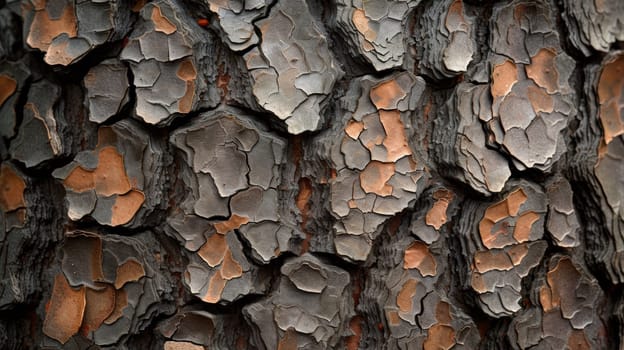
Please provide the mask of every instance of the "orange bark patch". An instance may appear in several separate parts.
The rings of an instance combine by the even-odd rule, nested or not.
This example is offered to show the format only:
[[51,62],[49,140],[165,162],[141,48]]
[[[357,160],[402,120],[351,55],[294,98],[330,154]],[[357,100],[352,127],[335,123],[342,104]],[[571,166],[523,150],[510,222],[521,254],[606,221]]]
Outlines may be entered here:
[[400,311],[404,313],[407,313],[411,311],[413,307],[413,298],[416,294],[416,289],[418,282],[414,279],[408,279],[403,285],[397,296],[396,304]]
[[179,101],[179,111],[182,113],[188,113],[191,111],[195,94],[195,81],[193,80],[189,80],[191,81],[186,81],[186,87],[185,94]]
[[220,271],[222,277],[226,280],[230,280],[242,276],[242,268],[240,264],[234,259],[230,250],[228,249],[226,252]]
[[430,350],[451,349],[455,344],[455,331],[450,325],[452,321],[450,311],[450,305],[444,301],[440,301],[436,306],[436,318],[438,322],[428,330],[427,338],[423,346],[424,350]]
[[46,51],[54,38],[62,34],[67,34],[69,38],[75,37],[77,33],[77,21],[73,6],[67,4],[64,8],[59,18],[55,19],[50,18],[49,14],[46,12],[45,7],[47,1],[41,1],[42,8],[36,11],[31,24],[28,36],[26,40],[28,45],[33,48],[36,48],[42,51]]
[[555,61],[556,54],[552,49],[542,48],[536,55],[531,58],[531,63],[526,66],[526,75],[530,78],[538,85],[546,89],[548,93],[554,93],[558,91],[558,81],[559,77]]
[[214,267],[220,264],[223,260],[228,249],[228,247],[224,236],[220,234],[214,234],[207,239],[205,244],[199,249],[198,254],[209,266]]
[[353,334],[346,339],[346,350],[357,350],[359,349],[362,332],[362,324],[363,320],[362,316],[356,315],[350,320],[349,327]]
[[345,128],[345,133],[350,137],[355,140],[357,140],[360,134],[363,130],[365,125],[361,122],[353,120],[350,120]]
[[438,231],[447,221],[447,213],[448,206],[453,197],[453,193],[447,190],[442,189],[438,190],[434,193],[434,199],[436,199],[432,207],[428,211],[425,218],[425,223],[428,225],[433,227]]
[[493,270],[507,271],[513,268],[514,265],[510,258],[505,251],[499,250],[497,251],[493,250],[486,251],[476,251],[474,258],[474,262],[476,270],[480,273],[484,273]]
[[101,325],[111,314],[115,308],[115,290],[108,284],[103,290],[95,290],[88,288],[86,290],[86,304],[81,332],[86,336],[90,333],[88,332],[98,329]]
[[[502,248],[510,243],[509,233],[509,225],[503,225],[493,233],[495,224],[506,218],[515,217],[518,213],[520,207],[528,198],[522,189],[518,189],[508,195],[504,200],[493,205],[486,209],[484,217],[479,224],[479,231],[483,243],[488,249],[497,248]],[[521,220],[520,224],[522,225],[517,234],[519,238],[528,237],[526,230],[526,226],[532,216],[527,216],[527,218]],[[514,231],[514,238],[517,236]],[[529,224],[529,234],[531,226]]]
[[162,15],[161,10],[158,6],[154,6],[152,10],[151,19],[154,24],[154,28],[155,30],[169,35],[173,33],[177,30],[176,26],[164,16]]
[[76,57],[74,57],[70,54],[69,50],[70,40],[64,40],[62,41],[58,40],[51,43],[48,48],[44,60],[48,65],[61,65],[66,66],[72,63]]
[[128,300],[126,291],[123,289],[115,291],[115,304],[113,309],[110,315],[104,322],[106,324],[112,324],[116,321],[123,316],[123,311],[128,305]]
[[17,81],[12,78],[8,76],[4,75],[0,75],[0,106],[2,106],[7,99],[11,96],[13,95],[16,90],[17,86]]
[[120,289],[128,282],[134,282],[145,276],[145,271],[143,266],[137,261],[133,259],[129,259],[121,265],[117,267],[116,273],[115,286],[116,289]]
[[112,208],[112,212],[111,225],[113,226],[122,225],[128,223],[134,216],[140,208],[145,199],[144,195],[140,191],[133,190],[128,193],[124,195],[117,196],[114,204]]
[[547,282],[548,286],[545,286],[540,289],[540,302],[545,312],[547,312],[555,308],[560,308],[562,304],[569,305],[574,305],[576,301],[576,289],[579,279],[581,276],[574,266],[569,258],[562,258],[553,269],[550,270],[547,274]]
[[280,339],[278,345],[278,350],[296,350],[298,349],[297,338],[296,334],[290,327],[285,333],[283,338]]
[[376,161],[370,161],[365,168],[359,175],[362,189],[367,193],[373,193],[382,196],[387,196],[392,194],[393,186],[386,184],[395,173],[395,163],[383,163]]
[[423,345],[423,350],[448,350],[452,348],[455,344],[455,332],[452,327],[447,325],[438,324],[433,325],[428,331],[427,334],[427,338]]
[[445,21],[445,26],[450,32],[459,31],[466,31],[467,25],[468,25],[465,19],[463,11],[463,4],[461,0],[455,0],[450,4]]
[[202,350],[206,349],[203,346],[195,344],[191,342],[179,341],[168,341],[164,343],[164,350]]
[[569,350],[587,350],[592,349],[587,339],[585,333],[581,330],[573,329],[568,339],[568,346]]
[[528,241],[531,231],[532,226],[540,217],[538,214],[532,211],[524,213],[516,219],[516,224],[513,235],[514,239],[518,242],[524,242]]
[[379,111],[380,120],[385,130],[386,136],[383,142],[387,152],[386,161],[391,162],[395,162],[404,156],[413,154],[408,144],[403,122],[401,120],[399,110],[385,111],[381,111]]
[[94,172],[86,170],[79,166],[72,170],[70,174],[64,179],[63,183],[65,187],[70,189],[75,192],[79,193],[94,189],[95,185]]
[[20,208],[24,208],[25,206],[24,192],[26,187],[26,183],[12,168],[5,164],[0,165],[0,208],[5,212],[9,212]]
[[310,179],[304,177],[298,181],[299,189],[296,199],[296,205],[299,210],[301,214],[301,222],[300,226],[302,230],[306,235],[306,239],[302,242],[301,249],[301,254],[302,254],[308,251],[310,241],[312,237],[311,233],[307,230],[306,226],[308,218],[308,213],[310,208],[309,201],[312,195],[312,187]]
[[57,340],[61,343],[64,344],[75,334],[79,331],[83,319],[86,302],[85,286],[78,289],[72,289],[62,272],[56,275],[49,307],[46,312],[46,316],[43,326],[43,333],[52,338]]
[[613,59],[605,63],[599,79],[597,88],[600,107],[599,114],[604,133],[604,141],[607,146],[614,137],[624,134],[624,106],[621,101],[624,94],[624,79],[621,78],[624,76],[624,54],[620,54]]
[[243,225],[249,223],[249,217],[240,216],[236,214],[232,214],[228,220],[220,223],[214,224],[215,231],[220,234],[225,234],[230,231],[239,228]]
[[418,269],[422,276],[435,276],[436,272],[436,264],[435,259],[432,254],[431,254],[427,245],[421,242],[416,241],[405,250],[403,269],[411,269],[415,268]]
[[357,30],[363,35],[366,40],[370,42],[376,40],[377,33],[371,29],[369,24],[369,20],[366,16],[364,11],[358,8],[356,8],[353,13],[352,17],[352,21]]
[[222,293],[225,287],[227,281],[223,278],[219,272],[215,272],[208,282],[209,284],[208,289],[202,300],[208,303],[217,303],[220,299]]
[[554,110],[554,102],[552,96],[548,94],[542,89],[535,86],[529,86],[527,90],[527,94],[530,102],[534,111],[537,113],[541,112],[550,113]]
[[515,245],[508,249],[508,254],[514,266],[519,265],[521,261],[525,258],[528,253],[529,244],[525,243],[524,243],[522,244]]
[[[401,322],[401,320],[397,311],[393,310],[388,310],[386,313],[386,319],[388,323],[389,324],[393,326],[399,325]],[[383,329],[383,324],[379,323],[378,327],[380,330]]]
[[95,189],[97,193],[106,196],[110,196],[116,194],[124,194],[131,190],[131,186],[125,171],[123,157],[113,146],[107,146],[100,149],[98,156],[98,168],[93,172]]
[[372,102],[378,110],[383,109],[389,110],[390,109],[396,109],[398,102],[406,97],[407,92],[403,90],[395,79],[383,82],[373,87],[370,92],[370,97]]
[[197,72],[193,63],[192,60],[188,58],[181,62],[181,63],[176,74],[182,80],[186,81],[186,88],[184,96],[180,99],[179,104],[179,109],[181,113],[187,113],[191,111],[194,97],[195,95],[195,81],[197,74]]
[[515,64],[509,60],[507,60],[499,65],[497,65],[493,68],[492,75],[491,94],[495,99],[501,97],[506,96],[510,92],[512,87],[518,80],[518,75],[517,68]]

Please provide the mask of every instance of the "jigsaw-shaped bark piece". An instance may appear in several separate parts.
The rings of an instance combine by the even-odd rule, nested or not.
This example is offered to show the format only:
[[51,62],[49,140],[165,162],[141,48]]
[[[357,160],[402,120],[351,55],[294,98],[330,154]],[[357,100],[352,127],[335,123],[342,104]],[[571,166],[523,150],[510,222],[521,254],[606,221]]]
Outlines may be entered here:
[[56,1],[48,0],[25,0],[22,7],[22,14],[24,21],[24,38],[29,47],[45,52],[44,60],[47,64],[67,66],[78,61],[95,48],[103,44],[119,40],[127,34],[131,23],[130,1],[83,1],[61,0]]
[[122,120],[110,126],[101,126],[98,131],[98,143],[94,150],[81,151],[71,163],[54,171],[53,175],[61,181],[67,192],[66,201],[68,205],[67,215],[72,220],[77,221],[89,216],[102,225],[132,227],[145,225],[151,214],[163,204],[163,190],[166,179],[164,175],[164,145],[145,131],[138,123],[130,120]]
[[214,304],[218,303],[225,304],[239,299],[247,295],[264,293],[267,287],[268,281],[267,277],[259,271],[257,267],[250,262],[243,252],[243,246],[233,231],[229,229],[228,233],[214,233],[206,239],[205,243],[192,258],[185,271],[184,280],[191,293],[207,303]]
[[157,326],[157,330],[168,340],[165,344],[165,349],[196,349],[186,344],[194,345],[198,350],[211,349],[243,349],[240,344],[246,344],[249,336],[248,329],[242,318],[237,315],[231,314],[214,314],[206,311],[196,310],[187,308],[183,308],[178,313],[162,322]]
[[465,72],[473,59],[473,55],[477,49],[475,38],[475,19],[466,12],[463,0],[445,0],[435,2],[426,8],[424,13],[420,16],[417,30],[414,34],[417,45],[416,47],[420,70],[425,74],[435,79],[440,80],[457,76]]
[[402,66],[405,52],[404,37],[405,26],[412,9],[419,4],[421,0],[394,0],[374,1],[352,0],[337,0],[336,26],[350,45],[347,45],[354,55],[362,55],[377,71],[381,71]]
[[353,312],[353,302],[350,289],[350,276],[345,270],[328,264],[307,253],[300,257],[288,259],[281,268],[278,288],[266,299],[245,306],[243,312],[252,329],[252,344],[261,349],[295,349],[300,348],[331,349],[340,348],[342,337],[348,328],[349,319]]
[[343,74],[329,49],[327,40],[322,28],[322,23],[315,20],[305,0],[294,0],[286,2],[279,2],[272,7],[268,16],[256,22],[256,26],[262,37],[262,42],[244,55],[252,82],[253,93],[259,105],[285,122],[289,133],[294,134],[317,130],[321,125],[321,110],[324,102],[332,90],[335,83]]
[[354,81],[342,102],[346,109],[341,123],[335,123],[334,128],[316,139],[314,152],[327,161],[336,174],[330,181],[330,211],[337,220],[334,226],[335,235],[334,242],[336,253],[344,258],[355,261],[364,261],[368,257],[373,241],[379,232],[382,224],[393,215],[403,210],[418,197],[427,178],[422,161],[418,159],[409,146],[406,131],[409,127],[404,120],[408,114],[414,111],[424,89],[424,81],[404,71],[383,79],[377,79],[367,76]]
[[7,141],[15,136],[17,125],[18,127],[18,112],[16,110],[20,96],[25,87],[26,82],[30,74],[26,66],[20,63],[3,62],[0,66],[0,138]]
[[485,116],[491,116],[491,102],[487,85],[473,85],[469,83],[462,83],[457,86],[452,96],[433,122],[434,127],[433,131],[432,144],[438,156],[436,160],[440,163],[439,171],[470,185],[473,189],[486,195],[500,192],[511,175],[508,161],[502,154],[488,147],[488,143],[481,120]]
[[492,113],[480,115],[481,119],[487,123],[493,142],[512,157],[513,165],[520,170],[532,168],[548,172],[565,151],[565,144],[562,132],[576,112],[573,101],[573,93],[568,81],[574,69],[574,62],[561,48],[555,17],[556,6],[549,1],[529,2],[517,0],[510,3],[498,4],[494,8],[490,26],[492,30],[491,34],[492,50],[489,59],[491,74]]
[[451,220],[451,216],[455,214],[458,209],[459,199],[455,193],[446,187],[438,185],[433,185],[421,195],[416,205],[416,212],[413,213],[409,224],[409,231],[412,235],[428,245],[435,243],[440,239],[447,229]]
[[[368,348],[416,349],[474,349],[480,338],[476,325],[461,310],[454,306],[448,294],[449,277],[447,268],[448,250],[443,239],[430,245],[413,239],[407,225],[400,225],[397,231],[388,228],[377,252],[375,266],[370,268],[367,273],[366,284],[357,309],[369,325],[364,334]],[[415,213],[411,220],[426,220],[431,217],[430,211],[423,207]],[[440,196],[440,189],[436,193]],[[378,323],[379,327],[372,327]]]
[[563,177],[550,178],[546,185],[546,192],[548,196],[549,205],[548,216],[546,223],[547,230],[558,246],[565,247],[575,247],[580,245],[581,241],[579,235],[580,226],[573,203],[573,192],[570,183]]
[[128,94],[129,86],[127,72],[127,67],[121,63],[118,59],[109,59],[102,62],[96,66],[92,67],[86,75],[83,82],[86,90],[86,101],[89,111],[89,120],[98,123],[104,122],[112,116],[120,112],[123,106],[127,103],[129,98]]
[[253,23],[258,19],[265,16],[269,7],[274,1],[270,0],[238,1],[240,0],[207,0],[210,10],[218,16],[219,20],[218,24],[222,32],[222,37],[230,49],[237,51],[242,51],[254,45],[258,44],[259,40]]
[[23,112],[23,118],[19,126],[16,138],[12,140],[9,151],[13,159],[23,162],[28,168],[37,166],[45,162],[69,154],[67,142],[64,138],[68,131],[69,126],[66,117],[59,107],[59,101],[61,97],[61,91],[59,87],[46,80],[42,80],[31,85]]
[[534,282],[533,286],[537,291],[530,296],[535,306],[523,311],[519,315],[512,319],[507,335],[513,349],[537,348],[542,349],[592,349],[605,348],[605,330],[603,322],[600,317],[603,306],[603,293],[597,281],[587,273],[583,267],[566,256],[556,255],[551,258],[548,264],[548,271]]
[[208,84],[213,63],[209,61],[214,57],[214,40],[210,34],[204,30],[188,15],[186,10],[177,2],[169,0],[159,0],[145,5],[141,10],[139,23],[130,35],[128,44],[119,57],[124,61],[129,62],[134,76],[134,85],[136,89],[136,115],[146,123],[158,125],[167,125],[176,117],[203,107],[215,107],[220,99],[216,84]]
[[[50,297],[50,307],[45,310],[46,314],[43,331],[45,335],[63,344],[79,333],[98,346],[113,346],[129,335],[135,334],[144,328],[158,312],[168,311],[166,290],[164,277],[156,270],[159,264],[154,257],[160,255],[160,246],[149,232],[127,237],[108,235],[104,236],[92,232],[74,231],[68,233],[61,251],[61,272],[56,275],[54,289]],[[52,345],[51,339],[44,339],[42,345]]]
[[169,218],[167,232],[174,237],[191,252],[197,252],[198,257],[187,268],[186,281],[192,293],[209,303],[223,303],[232,301],[248,294],[263,293],[266,283],[258,275],[257,268],[244,256],[242,246],[233,230],[237,230],[250,247],[252,257],[257,262],[265,264],[287,251],[298,253],[302,234],[295,228],[293,216],[280,207],[278,201],[283,195],[279,187],[282,182],[281,168],[285,161],[286,141],[270,133],[246,115],[227,110],[220,110],[201,115],[188,126],[177,130],[172,134],[170,141],[179,151],[179,177],[182,181],[183,193],[179,207]]
[[485,313],[496,318],[513,315],[521,309],[522,281],[540,262],[548,245],[543,239],[547,204],[547,197],[539,186],[522,180],[508,183],[503,200],[495,203],[479,203],[468,201],[464,206],[458,230],[462,233],[462,249],[470,265],[467,271],[466,284],[477,293],[478,304]]
[[563,0],[564,9],[562,16],[568,28],[568,34],[573,45],[582,52],[585,56],[589,56],[593,53],[591,49],[602,52],[608,52],[611,46],[618,41],[624,41],[624,2],[616,0],[590,1],[575,0]]

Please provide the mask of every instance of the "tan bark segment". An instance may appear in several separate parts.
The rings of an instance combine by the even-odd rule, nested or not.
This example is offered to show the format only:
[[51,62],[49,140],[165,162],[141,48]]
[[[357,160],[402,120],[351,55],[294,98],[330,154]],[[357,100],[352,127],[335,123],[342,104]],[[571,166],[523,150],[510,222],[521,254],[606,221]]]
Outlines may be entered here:
[[55,278],[52,293],[43,326],[43,332],[48,336],[59,341],[60,343],[64,344],[74,335],[78,332],[82,323],[86,304],[86,288],[82,287],[75,289],[71,287],[61,272]]
[[6,75],[0,75],[0,106],[2,106],[7,99],[14,94],[17,88],[17,81],[11,77]]
[[406,269],[411,269],[415,268],[420,272],[422,276],[436,276],[436,262],[434,257],[429,250],[428,246],[421,242],[415,242],[407,248],[405,252],[404,259],[403,267]]
[[22,177],[15,172],[12,168],[5,164],[0,165],[0,208],[5,212],[9,212],[20,208],[24,208],[25,206],[24,192],[26,188],[26,183]]
[[98,329],[106,319],[110,317],[116,306],[116,291],[112,286],[107,285],[101,290],[95,290],[90,288],[86,288],[86,305],[81,330],[84,335],[88,335],[90,331]]
[[621,53],[607,61],[603,68],[598,82],[597,93],[600,106],[599,113],[601,123],[603,128],[605,144],[609,144],[615,137],[624,134],[624,102],[622,98],[624,94],[624,79],[621,78],[624,76],[624,54]]
[[114,284],[116,289],[121,289],[126,283],[131,282],[136,282],[141,278],[145,276],[145,269],[141,263],[134,259],[130,259],[125,262],[117,267],[116,274],[116,278]]

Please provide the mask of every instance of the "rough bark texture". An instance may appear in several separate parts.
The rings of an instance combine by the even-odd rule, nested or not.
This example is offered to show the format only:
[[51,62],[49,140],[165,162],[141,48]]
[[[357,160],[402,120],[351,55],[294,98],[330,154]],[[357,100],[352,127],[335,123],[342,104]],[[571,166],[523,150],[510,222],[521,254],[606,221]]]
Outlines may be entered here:
[[373,0],[0,0],[0,349],[282,349],[624,349],[624,3],[620,0]]

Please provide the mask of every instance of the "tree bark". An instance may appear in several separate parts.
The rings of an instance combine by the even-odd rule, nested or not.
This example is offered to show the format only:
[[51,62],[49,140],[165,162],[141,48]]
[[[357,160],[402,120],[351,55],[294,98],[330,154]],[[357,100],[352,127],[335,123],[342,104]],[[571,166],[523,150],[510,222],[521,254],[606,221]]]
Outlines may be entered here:
[[622,349],[624,345],[624,17],[623,1],[543,0],[480,1],[476,0],[185,0],[0,0],[0,348],[5,349],[484,349]]

